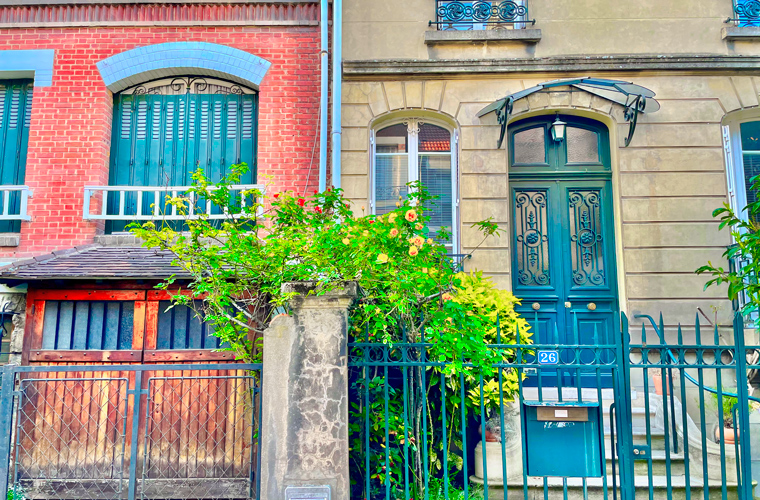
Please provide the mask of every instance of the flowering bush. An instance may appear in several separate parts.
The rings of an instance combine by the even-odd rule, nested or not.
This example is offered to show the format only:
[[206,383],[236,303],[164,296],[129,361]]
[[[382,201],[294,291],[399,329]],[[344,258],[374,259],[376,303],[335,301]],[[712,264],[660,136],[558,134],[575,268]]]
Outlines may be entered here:
[[[173,301],[193,307],[193,298],[203,298],[203,315],[215,325],[215,332],[241,359],[256,360],[261,355],[256,341],[274,315],[287,311],[290,294],[281,292],[283,282],[314,281],[317,295],[354,280],[362,293],[351,315],[353,331],[359,338],[385,343],[400,342],[402,329],[410,341],[423,339],[432,343],[431,352],[439,361],[449,361],[452,374],[459,369],[464,358],[486,369],[497,359],[486,343],[492,340],[496,316],[494,303],[478,302],[478,290],[490,292],[493,288],[481,274],[459,274],[441,242],[449,236],[445,230],[434,236],[427,228],[428,215],[423,208],[433,200],[420,185],[410,185],[410,196],[397,202],[397,208],[388,214],[355,216],[339,188],[303,197],[291,192],[275,193],[268,197],[256,192],[240,193],[249,203],[237,203],[230,188],[247,168],[240,164],[222,181],[213,185],[200,170],[195,173],[193,187],[187,194],[166,200],[179,213],[190,214],[190,199],[202,206],[208,200],[228,214],[220,223],[205,216],[187,217],[182,233],[170,224],[150,221],[132,229],[145,246],[171,250],[176,256],[175,264],[191,275],[188,295],[177,294]],[[527,340],[527,324],[518,318],[513,309],[501,318],[502,343],[512,342],[519,327]],[[485,239],[500,232],[496,224],[488,220],[475,224]],[[518,301],[508,292],[503,292],[502,303],[513,305]],[[177,286],[175,277],[160,285],[167,290]]]
[[[434,202],[421,185],[411,183],[407,199],[399,199],[395,209],[383,215],[355,215],[340,189],[302,196],[291,192],[270,194],[244,192],[232,197],[231,186],[237,183],[246,166],[234,166],[230,175],[217,184],[211,184],[201,171],[195,172],[193,188],[181,196],[167,199],[167,204],[181,214],[189,214],[191,200],[203,207],[208,201],[226,215],[220,223],[205,216],[187,217],[181,231],[169,223],[149,222],[132,229],[146,246],[170,250],[176,255],[175,264],[191,276],[181,284],[191,292],[174,294],[174,303],[193,307],[202,302],[200,314],[215,325],[215,334],[240,358],[258,362],[261,352],[257,341],[274,316],[287,311],[292,294],[281,292],[286,282],[314,282],[313,293],[321,294],[350,282],[357,282],[361,295],[350,313],[352,339],[361,343],[426,342],[428,359],[441,363],[440,367],[407,369],[409,392],[393,385],[393,374],[355,379],[354,391],[369,391],[381,398],[387,390],[387,401],[378,400],[368,405],[353,400],[350,411],[353,461],[363,453],[375,466],[370,477],[377,488],[388,479],[398,486],[404,466],[413,471],[416,492],[424,491],[423,471],[425,456],[430,470],[441,471],[444,450],[449,450],[449,463],[461,469],[463,457],[452,451],[464,449],[456,430],[468,424],[460,421],[462,404],[468,407],[468,416],[480,412],[479,392],[461,397],[461,382],[471,389],[483,375],[487,389],[495,384],[494,363],[513,361],[515,353],[503,345],[530,342],[528,323],[514,311],[519,301],[510,293],[499,289],[479,272],[461,273],[442,243],[450,235],[444,230],[432,235],[427,226],[429,216],[424,208]],[[483,401],[487,412],[499,412],[503,401],[513,400],[518,389],[517,371],[502,369],[503,393],[491,390]],[[442,410],[448,413],[449,434],[422,439],[420,423],[422,406],[426,405],[430,429],[437,428]],[[487,220],[472,225],[482,233],[481,244],[500,231],[494,222]],[[414,430],[407,430],[398,415],[408,406]],[[415,454],[406,465],[401,454],[408,441]],[[159,286],[174,290],[180,283],[172,277]],[[393,442],[387,444],[382,424],[388,421]],[[364,443],[360,429],[370,423],[369,444]],[[383,457],[388,452],[392,458],[386,472]],[[426,370],[436,370],[440,376],[426,377]],[[421,443],[428,445],[424,454],[420,454]],[[230,201],[244,197],[245,204]],[[439,394],[430,399],[422,394]],[[498,350],[488,347],[498,342]]]

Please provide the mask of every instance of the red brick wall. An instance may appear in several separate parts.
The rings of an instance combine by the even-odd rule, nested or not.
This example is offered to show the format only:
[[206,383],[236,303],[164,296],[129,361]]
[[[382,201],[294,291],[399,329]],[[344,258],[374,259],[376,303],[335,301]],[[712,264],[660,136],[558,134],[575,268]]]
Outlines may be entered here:
[[107,185],[113,97],[104,84],[96,67],[97,62],[110,56],[136,47],[167,42],[196,41],[216,43],[241,49],[270,61],[272,65],[260,85],[258,164],[259,181],[264,181],[264,176],[272,176],[273,190],[295,189],[300,192],[318,185],[319,27],[238,27],[72,28],[0,29],[0,48],[7,50],[32,49],[56,49],[52,87],[34,89],[25,183],[34,190],[28,209],[33,220],[21,223],[21,242],[18,248],[0,247],[0,261],[49,253],[54,250],[92,243],[95,235],[102,231],[102,224],[82,220],[83,185]]

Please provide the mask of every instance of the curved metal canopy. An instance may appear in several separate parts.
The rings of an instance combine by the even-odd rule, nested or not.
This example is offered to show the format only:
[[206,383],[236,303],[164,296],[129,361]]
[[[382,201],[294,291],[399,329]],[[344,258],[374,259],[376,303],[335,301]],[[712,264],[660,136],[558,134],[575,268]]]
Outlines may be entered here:
[[505,135],[507,126],[514,102],[518,100],[545,89],[564,86],[572,86],[625,106],[624,118],[629,122],[629,132],[625,142],[626,148],[630,143],[634,133],[639,113],[652,113],[660,109],[659,103],[654,99],[655,93],[649,89],[632,83],[623,81],[588,77],[582,77],[549,81],[507,96],[485,107],[478,114],[479,118],[491,112],[496,112],[498,121],[501,125],[501,132],[497,147],[501,148]]

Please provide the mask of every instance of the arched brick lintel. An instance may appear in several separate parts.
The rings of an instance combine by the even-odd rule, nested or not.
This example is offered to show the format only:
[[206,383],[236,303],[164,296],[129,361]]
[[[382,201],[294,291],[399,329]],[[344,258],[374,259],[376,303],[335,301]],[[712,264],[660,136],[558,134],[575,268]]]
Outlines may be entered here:
[[107,87],[115,93],[144,82],[179,75],[196,75],[211,76],[226,79],[256,89],[271,65],[269,61],[239,49],[217,44],[202,42],[171,42],[135,48],[97,62],[97,66]]

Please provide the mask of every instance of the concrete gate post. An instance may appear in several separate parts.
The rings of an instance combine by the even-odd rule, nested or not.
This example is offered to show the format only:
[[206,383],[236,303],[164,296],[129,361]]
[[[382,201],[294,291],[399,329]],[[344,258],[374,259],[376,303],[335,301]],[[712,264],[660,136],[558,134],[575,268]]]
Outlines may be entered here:
[[262,441],[261,474],[261,500],[285,500],[289,498],[324,498],[329,488],[331,500],[349,500],[348,390],[347,343],[348,309],[358,294],[355,282],[321,296],[307,294],[315,287],[308,283],[283,284],[283,292],[297,292],[291,303],[292,315],[276,317],[264,334],[263,349],[262,417],[260,432]]

